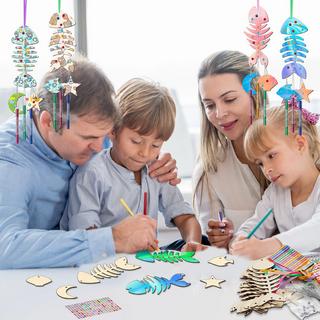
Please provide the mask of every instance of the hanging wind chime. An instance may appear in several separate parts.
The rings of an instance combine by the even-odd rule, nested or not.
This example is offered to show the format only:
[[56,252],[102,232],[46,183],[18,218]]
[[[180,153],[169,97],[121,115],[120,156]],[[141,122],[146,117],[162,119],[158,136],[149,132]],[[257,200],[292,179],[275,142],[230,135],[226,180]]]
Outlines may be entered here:
[[[73,19],[69,14],[61,12],[61,0],[58,0],[58,12],[52,15],[49,22],[49,27],[55,29],[55,32],[52,34],[49,45],[50,50],[53,54],[53,58],[51,62],[50,70],[51,72],[64,67],[70,74],[68,82],[64,83],[61,83],[59,78],[57,78],[50,80],[45,84],[45,88],[53,94],[53,125],[55,130],[57,131],[62,128],[63,120],[63,100],[65,97],[67,110],[67,128],[70,129],[70,116],[71,94],[77,95],[76,88],[81,84],[77,83],[74,83],[71,74],[74,70],[74,66],[71,58],[75,52],[75,40],[72,33],[69,29],[75,25]],[[59,115],[59,125],[58,127],[57,112]],[[59,105],[59,112],[58,109],[58,103]]]
[[[245,34],[250,45],[255,51],[249,58],[249,65],[253,68],[255,65],[259,72],[261,64],[262,72],[260,77],[257,72],[252,72],[243,78],[242,85],[245,91],[251,95],[251,101],[253,101],[252,96],[256,95],[256,106],[255,111],[251,103],[250,112],[250,123],[252,123],[254,117],[253,115],[255,112],[255,118],[260,118],[260,105],[263,105],[263,113],[264,125],[266,125],[266,111],[267,97],[266,92],[272,90],[277,85],[277,81],[273,76],[268,74],[267,68],[268,64],[268,58],[262,51],[267,45],[270,40],[270,38],[273,33],[268,26],[269,18],[265,9],[261,7],[258,0],[257,1],[257,5],[249,10],[249,23],[250,25],[245,32]],[[256,85],[253,87],[252,80],[256,78]]]
[[[314,91],[306,88],[303,80],[307,79],[307,73],[305,67],[301,64],[303,63],[307,53],[309,52],[302,36],[300,35],[308,31],[307,26],[297,18],[293,17],[293,0],[290,0],[290,17],[286,19],[281,28],[281,33],[286,35],[280,51],[284,59],[285,65],[282,70],[282,79],[286,79],[286,84],[279,89],[276,93],[283,99],[285,106],[285,135],[288,135],[288,125],[289,121],[288,116],[289,107],[292,107],[292,132],[295,132],[295,127],[296,127],[294,114],[297,109],[299,113],[299,118],[298,129],[299,135],[302,135],[302,116],[310,123],[314,125],[316,124],[319,118],[318,114],[311,113],[302,107],[302,100],[309,102],[309,94]],[[294,78],[298,76],[298,81]]]
[[[35,49],[34,45],[38,43],[38,38],[31,28],[26,25],[27,13],[27,0],[23,0],[23,25],[21,26],[15,31],[11,41],[15,46],[12,57],[19,74],[14,80],[14,84],[16,87],[16,92],[11,95],[8,101],[9,108],[16,116],[16,143],[19,144],[20,128],[20,122],[19,118],[22,114],[22,124],[23,140],[27,140],[27,112],[29,112],[30,122],[29,142],[32,144],[33,136],[32,134],[33,130],[33,110],[35,109],[40,110],[39,103],[43,100],[35,95],[35,88],[37,84],[36,80],[30,75],[34,68],[38,58],[37,52]],[[21,87],[23,92],[19,92]]]

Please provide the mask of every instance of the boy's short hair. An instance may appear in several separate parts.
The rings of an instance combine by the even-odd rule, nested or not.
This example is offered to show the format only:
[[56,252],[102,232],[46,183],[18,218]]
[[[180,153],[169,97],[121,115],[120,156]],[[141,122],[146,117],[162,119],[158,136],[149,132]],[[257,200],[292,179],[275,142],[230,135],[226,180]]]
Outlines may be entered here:
[[139,78],[133,78],[124,84],[119,90],[116,96],[116,100],[119,108],[119,118],[115,125],[114,129],[115,133],[119,132],[124,127],[135,130],[141,135],[149,135],[156,131],[157,133],[157,138],[166,141],[169,139],[174,129],[176,110],[174,101],[166,88],[161,86],[157,83]]
[[[37,95],[43,99],[40,104],[40,113],[44,110],[48,111],[53,116],[53,94],[47,90],[44,86],[49,80],[59,78],[60,83],[68,83],[71,74],[74,83],[80,83],[76,90],[77,95],[71,94],[71,105],[70,109],[71,117],[74,115],[79,117],[91,114],[93,120],[108,120],[115,121],[117,117],[117,110],[114,99],[114,89],[111,83],[104,73],[94,64],[87,59],[80,55],[71,58],[74,64],[74,71],[70,73],[64,68],[60,68],[52,72],[47,72],[42,79],[37,91]],[[67,106],[66,105],[66,99],[63,97],[63,123],[65,123]]]

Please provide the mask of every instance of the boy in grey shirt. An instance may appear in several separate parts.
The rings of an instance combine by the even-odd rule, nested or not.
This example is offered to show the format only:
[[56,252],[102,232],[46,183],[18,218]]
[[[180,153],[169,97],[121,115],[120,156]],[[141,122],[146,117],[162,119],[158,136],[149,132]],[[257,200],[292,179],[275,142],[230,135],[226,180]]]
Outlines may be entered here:
[[[174,130],[175,118],[175,105],[173,100],[166,89],[154,83],[140,79],[131,79],[119,91],[117,97],[120,116],[115,125],[111,138],[113,145],[110,149],[104,150],[98,154],[85,165],[79,168],[70,182],[69,193],[69,200],[61,224],[62,228],[71,230],[76,229],[87,229],[99,227],[111,227],[127,217],[127,213],[121,204],[119,199],[124,198],[133,212],[142,213],[144,204],[144,192],[148,193],[148,216],[156,220],[159,211],[163,214],[167,227],[177,227],[186,243],[181,249],[186,251],[195,250],[202,250],[200,226],[189,204],[185,202],[178,188],[172,186],[168,183],[160,183],[155,179],[150,178],[148,174],[148,165],[157,158],[160,152],[163,142],[168,140]],[[157,249],[157,242],[150,241],[148,249]]]

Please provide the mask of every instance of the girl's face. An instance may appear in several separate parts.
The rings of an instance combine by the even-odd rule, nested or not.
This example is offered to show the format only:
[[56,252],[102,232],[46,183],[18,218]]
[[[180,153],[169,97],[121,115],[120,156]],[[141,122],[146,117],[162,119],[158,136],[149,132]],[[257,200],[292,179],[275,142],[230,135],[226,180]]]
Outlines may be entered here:
[[250,123],[250,118],[251,100],[250,95],[245,92],[237,74],[229,73],[224,73],[226,74],[209,75],[199,80],[199,91],[202,103],[207,117],[211,124],[227,137],[229,140],[234,141],[242,138],[245,131]]
[[276,134],[267,134],[270,138],[270,147],[265,151],[256,155],[254,162],[261,167],[262,171],[268,180],[284,188],[288,188],[292,187],[302,174],[300,168],[305,169],[304,164],[305,164],[304,160],[311,158],[307,155],[309,154],[305,139],[298,136],[294,137],[290,136],[285,136],[283,132],[279,130]]

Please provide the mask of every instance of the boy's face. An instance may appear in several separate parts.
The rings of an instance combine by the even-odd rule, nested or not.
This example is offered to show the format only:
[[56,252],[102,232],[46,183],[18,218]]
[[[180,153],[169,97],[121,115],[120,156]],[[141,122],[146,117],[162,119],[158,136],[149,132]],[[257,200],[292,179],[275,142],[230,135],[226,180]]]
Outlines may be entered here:
[[101,151],[103,147],[103,142],[105,138],[112,131],[113,123],[109,120],[95,120],[89,115],[78,117],[71,122],[70,129],[63,128],[62,134],[55,132],[53,129],[48,132],[47,144],[62,158],[71,162],[77,165],[82,165],[90,159],[94,153]]
[[301,175],[299,168],[301,168],[303,160],[303,155],[306,150],[305,146],[300,144],[295,137],[290,136],[285,136],[283,132],[279,132],[276,137],[275,135],[270,142],[271,147],[264,152],[256,155],[255,163],[260,166],[264,174],[268,180],[284,188],[291,188]]
[[156,133],[146,136],[142,136],[135,131],[124,126],[117,134],[112,134],[112,140],[113,144],[112,151],[112,157],[114,161],[132,171],[138,171],[142,169],[145,165],[155,160],[158,156],[164,140],[158,139],[157,140]]

